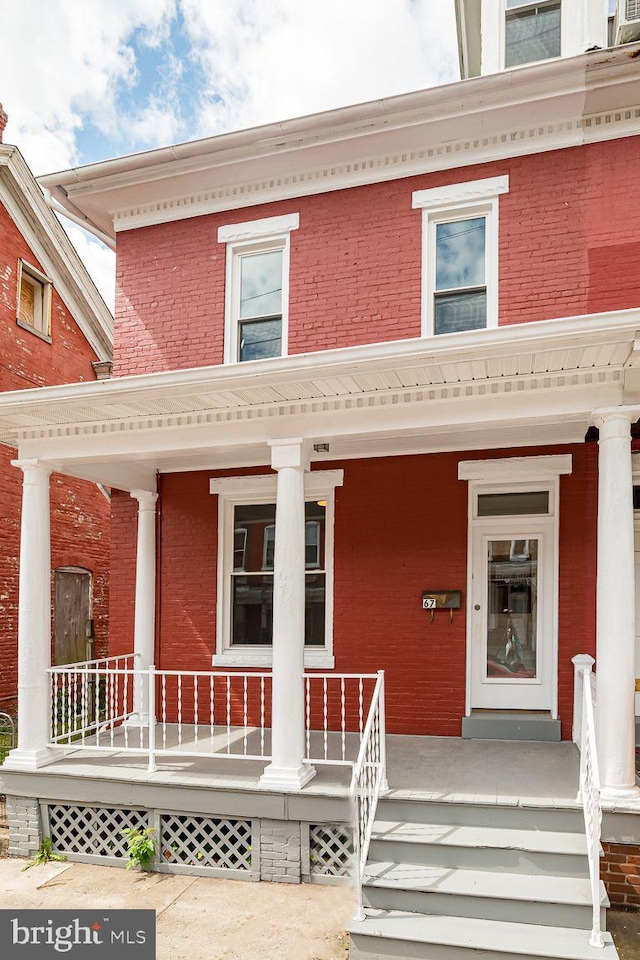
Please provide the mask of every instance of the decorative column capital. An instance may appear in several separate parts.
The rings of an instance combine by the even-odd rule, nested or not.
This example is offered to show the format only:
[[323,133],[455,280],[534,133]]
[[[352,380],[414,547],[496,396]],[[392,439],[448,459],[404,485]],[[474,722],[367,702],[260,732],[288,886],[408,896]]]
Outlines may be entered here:
[[631,424],[637,420],[640,416],[638,408],[621,407],[610,410],[596,412],[594,415],[594,423],[600,432],[600,440],[615,438],[626,439],[630,438],[630,430]]
[[54,469],[52,465],[43,462],[37,459],[27,459],[23,460],[17,459],[10,461],[11,465],[22,470],[24,478],[24,483],[42,483],[47,481]]
[[277,471],[283,468],[290,468],[310,471],[310,459],[308,443],[301,438],[288,438],[288,439],[268,441],[271,451],[271,468]]
[[156,504],[158,497],[158,493],[142,490],[130,490],[130,496],[139,502],[139,512],[146,511],[155,512]]

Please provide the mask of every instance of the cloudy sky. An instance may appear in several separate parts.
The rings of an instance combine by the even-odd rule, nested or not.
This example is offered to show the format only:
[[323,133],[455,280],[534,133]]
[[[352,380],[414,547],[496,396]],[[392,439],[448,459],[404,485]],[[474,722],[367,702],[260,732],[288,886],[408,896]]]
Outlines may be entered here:
[[[453,81],[458,78],[453,0],[2,0],[0,99],[10,117],[4,141],[18,145],[36,175],[162,145],[215,134]],[[113,254],[76,227],[67,229],[110,307],[113,303]]]

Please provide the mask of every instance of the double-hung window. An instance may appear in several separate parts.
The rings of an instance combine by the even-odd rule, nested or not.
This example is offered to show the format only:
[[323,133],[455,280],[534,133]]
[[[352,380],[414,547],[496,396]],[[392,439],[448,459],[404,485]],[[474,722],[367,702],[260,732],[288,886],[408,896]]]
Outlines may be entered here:
[[[242,666],[266,666],[270,665],[273,640],[273,603],[276,524],[276,477],[270,476],[211,479],[210,489],[219,499],[217,644],[214,665]],[[342,471],[313,471],[305,477],[305,660],[308,666],[333,667],[332,643],[333,543],[334,490],[342,481]]]
[[288,327],[289,233],[299,227],[299,214],[293,214],[219,227],[218,241],[226,244],[225,338],[225,362],[231,363],[280,357],[287,354]]
[[528,0],[506,0],[505,41],[505,67],[511,67],[561,56],[561,0],[539,0],[535,2]]
[[497,325],[498,309],[498,196],[508,191],[508,177],[497,177],[414,192],[412,200],[413,207],[423,211],[422,303],[422,336],[438,335],[473,330]]

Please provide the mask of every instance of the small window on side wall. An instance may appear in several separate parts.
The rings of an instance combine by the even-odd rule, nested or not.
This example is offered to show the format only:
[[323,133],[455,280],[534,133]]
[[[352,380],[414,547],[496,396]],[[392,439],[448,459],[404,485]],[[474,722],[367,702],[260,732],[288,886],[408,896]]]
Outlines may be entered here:
[[17,312],[16,318],[18,325],[48,340],[50,339],[51,281],[34,267],[20,259],[18,273]]
[[412,198],[413,207],[423,211],[422,304],[422,334],[428,336],[455,333],[496,326],[498,321],[498,196],[508,191],[508,177],[504,176],[415,192]]

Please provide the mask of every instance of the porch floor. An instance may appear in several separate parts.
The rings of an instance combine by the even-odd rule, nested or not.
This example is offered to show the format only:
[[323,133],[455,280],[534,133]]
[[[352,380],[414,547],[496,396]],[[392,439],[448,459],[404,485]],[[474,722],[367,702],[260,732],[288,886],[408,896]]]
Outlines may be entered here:
[[[387,735],[387,761],[390,795],[397,798],[486,803],[504,803],[575,807],[579,772],[579,755],[573,743],[486,741],[449,738]],[[262,761],[188,756],[157,756],[157,771],[148,773],[146,756],[120,751],[114,743],[114,751],[102,752],[85,749],[63,755],[46,767],[46,772],[57,775],[208,788],[221,790],[264,791],[259,786],[259,779],[266,764]],[[300,792],[306,795],[345,797],[348,793],[352,768],[316,763],[317,774]],[[340,734],[329,734],[329,757],[339,757]],[[357,751],[356,735],[347,735],[347,758],[354,758]],[[182,741],[185,750],[194,746]]]

